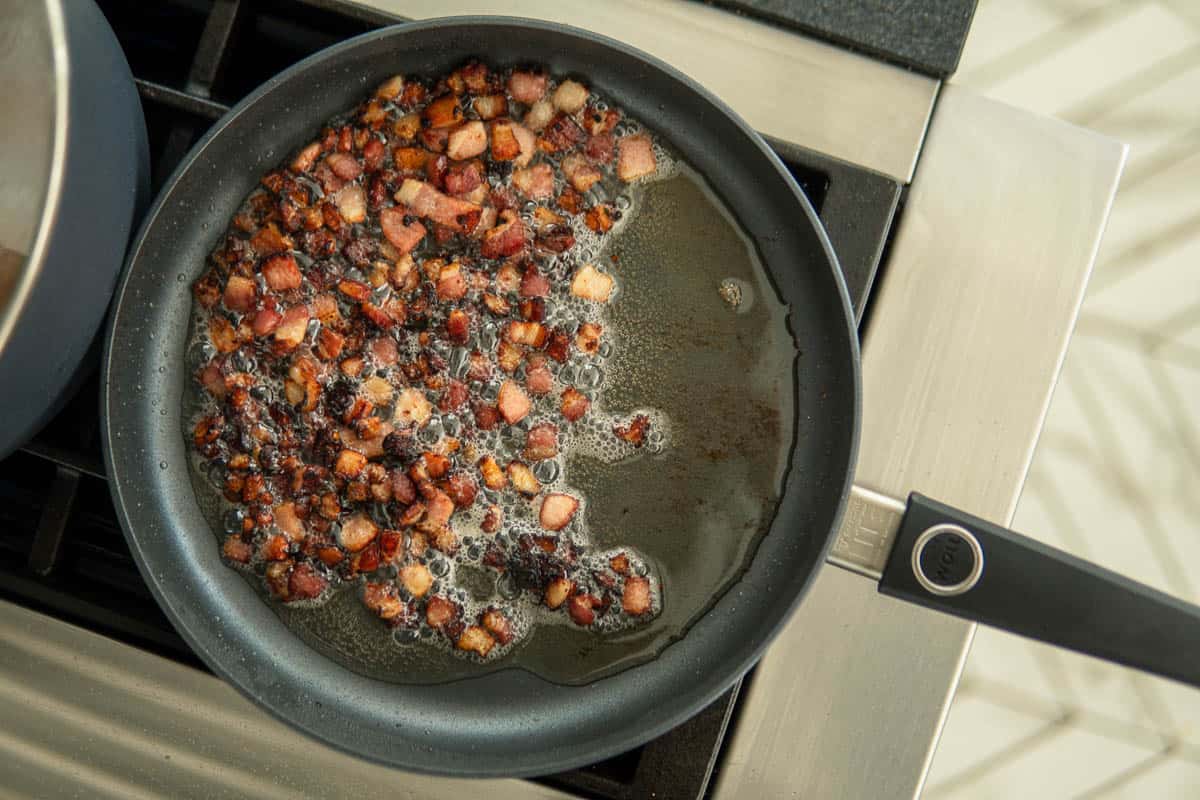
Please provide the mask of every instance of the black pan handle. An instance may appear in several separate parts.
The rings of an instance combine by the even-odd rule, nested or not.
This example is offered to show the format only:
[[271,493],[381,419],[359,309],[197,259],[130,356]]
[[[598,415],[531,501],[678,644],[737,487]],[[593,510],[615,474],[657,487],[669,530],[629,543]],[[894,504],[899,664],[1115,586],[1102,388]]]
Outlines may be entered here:
[[898,535],[879,582],[881,593],[974,621],[1200,687],[1200,608],[1053,548],[913,492],[909,497]]

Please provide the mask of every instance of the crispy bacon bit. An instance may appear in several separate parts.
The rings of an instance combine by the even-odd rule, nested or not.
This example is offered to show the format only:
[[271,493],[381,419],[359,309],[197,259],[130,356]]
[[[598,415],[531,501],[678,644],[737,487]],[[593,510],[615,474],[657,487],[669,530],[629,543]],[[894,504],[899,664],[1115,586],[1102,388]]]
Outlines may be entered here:
[[299,563],[291,571],[288,582],[289,594],[289,600],[294,601],[316,598],[324,592],[328,584],[327,579],[315,570],[311,564],[305,563]]
[[[445,492],[430,485],[426,491],[422,491],[427,507],[425,518],[418,524],[418,528],[426,533],[441,534],[449,521],[455,509],[454,503]],[[435,539],[435,543],[441,550],[452,550],[454,546],[445,546]]]
[[483,297],[483,301],[485,305],[491,313],[499,317],[505,317],[511,312],[511,306],[509,302],[500,296],[486,292]]
[[526,229],[522,220],[513,211],[505,211],[499,216],[503,222],[484,234],[481,246],[481,254],[486,258],[501,258],[511,256],[521,251],[526,245]]
[[492,123],[491,136],[491,154],[493,159],[497,161],[508,161],[516,158],[521,153],[521,147],[515,135],[512,123],[507,121],[496,121]]
[[244,564],[249,562],[253,554],[253,547],[236,535],[231,535],[226,538],[222,547],[222,552],[225,557],[231,561]]
[[405,179],[395,198],[400,203],[407,206],[416,215],[428,218],[457,230],[468,230],[475,224],[482,208],[477,204],[445,195],[427,183],[411,179]]
[[361,175],[362,171],[362,166],[353,156],[346,153],[332,153],[326,158],[326,162],[335,175],[345,181],[353,181]]
[[513,123],[512,132],[518,143],[520,151],[519,155],[515,157],[514,164],[518,167],[524,167],[530,162],[537,151],[537,137],[533,131],[524,125]]
[[487,533],[494,533],[498,531],[503,519],[503,511],[499,506],[493,505],[488,507],[481,525],[481,529]]
[[446,324],[447,338],[452,342],[458,344],[466,344],[469,339],[470,333],[470,320],[466,312],[459,309],[454,309],[448,315]]
[[607,302],[613,288],[613,279],[610,275],[600,272],[592,264],[586,264],[576,272],[571,284],[571,293],[578,297],[597,302]]
[[553,458],[558,454],[558,444],[557,440],[558,428],[553,423],[543,422],[534,426],[528,431],[524,451],[524,456],[531,461],[538,461]]
[[583,125],[589,134],[595,136],[609,133],[613,130],[620,119],[620,112],[614,109],[607,109],[602,111],[592,106],[585,111],[583,118]]
[[478,162],[471,162],[464,164],[455,164],[450,166],[445,177],[446,192],[456,196],[469,195],[481,187],[482,183],[481,167]]
[[341,352],[345,342],[344,337],[329,328],[322,327],[317,336],[315,351],[318,356],[324,360],[333,360],[337,359]]
[[253,309],[256,299],[256,285],[253,280],[236,274],[230,276],[225,287],[223,301],[226,307],[232,311],[243,313]]
[[473,625],[467,627],[459,637],[456,646],[459,650],[472,652],[481,657],[486,657],[495,644],[495,640],[489,632],[482,627]]
[[540,396],[549,394],[553,388],[554,376],[545,365],[540,365],[535,367],[531,367],[526,374],[526,388],[530,395]]
[[571,422],[577,421],[585,415],[590,406],[590,400],[573,387],[567,387],[562,394],[561,399],[560,411],[564,418]]
[[508,113],[508,104],[505,95],[501,93],[479,96],[473,100],[472,107],[482,120],[490,120]]
[[601,326],[595,323],[581,323],[577,332],[575,340],[576,347],[582,352],[589,356],[594,355],[599,351],[600,341],[602,330]]
[[422,455],[426,472],[430,479],[436,480],[446,476],[449,470],[450,464],[449,459],[444,455],[426,450]]
[[423,427],[430,418],[432,411],[432,405],[426,398],[423,392],[414,388],[406,388],[401,391],[397,400],[393,420],[398,425]]
[[468,288],[466,280],[462,273],[461,265],[456,262],[443,267],[438,277],[436,289],[439,299],[446,300],[460,300],[466,295]]
[[402,254],[409,253],[417,246],[427,233],[426,229],[420,222],[413,220],[406,224],[404,220],[406,215],[401,208],[395,207],[381,210],[380,215],[380,223],[383,234],[390,243]]
[[360,551],[373,541],[378,534],[378,527],[365,514],[359,513],[352,516],[342,524],[337,534],[338,544],[347,551],[354,552]]
[[457,603],[436,594],[429,599],[426,608],[426,622],[431,628],[439,629],[446,626],[459,616],[461,610]]
[[455,160],[463,160],[473,158],[483,153],[488,147],[487,133],[483,121],[475,120],[464,123],[450,132],[447,140],[446,155]]
[[458,97],[451,95],[446,95],[431,102],[424,108],[423,117],[429,127],[436,129],[452,127],[463,121],[464,115]]
[[644,443],[646,434],[650,426],[650,419],[645,415],[635,415],[628,425],[614,424],[613,433],[619,438],[637,447],[641,447]]
[[296,156],[291,163],[291,169],[297,173],[309,173],[321,151],[321,146],[319,142],[312,142],[304,147]]
[[593,609],[601,604],[600,599],[592,595],[577,594],[569,598],[568,605],[568,615],[575,624],[586,627],[592,624],[596,618]]
[[446,491],[457,508],[470,508],[473,504],[478,492],[478,488],[474,480],[464,472],[457,472],[448,478]]
[[572,150],[586,140],[586,135],[584,131],[572,117],[559,113],[546,126],[538,140],[538,147],[549,153],[558,153]]
[[404,610],[404,604],[399,595],[394,584],[389,583],[369,582],[364,585],[363,602],[365,606],[383,620],[394,620],[401,616]]
[[265,282],[272,291],[283,292],[299,288],[302,283],[302,276],[295,258],[289,254],[273,255],[263,263],[262,271]]
[[556,328],[550,335],[549,339],[544,347],[544,351],[547,356],[560,363],[565,363],[568,359],[570,355],[571,341],[568,333],[563,328]]
[[500,645],[507,645],[514,639],[514,633],[512,623],[499,609],[490,608],[482,615],[481,623]]
[[517,491],[527,496],[532,497],[539,493],[541,489],[540,483],[533,474],[532,470],[522,462],[514,461],[506,466],[507,477]]
[[486,431],[494,429],[499,424],[500,418],[499,413],[495,406],[486,405],[481,403],[476,403],[473,408],[473,414],[475,418],[476,427],[480,430]]
[[579,507],[579,500],[569,495],[558,493],[552,493],[545,496],[539,514],[539,524],[546,530],[557,531],[561,530],[569,524]]
[[630,182],[644,176],[654,174],[656,170],[656,162],[650,138],[644,134],[636,134],[621,138],[618,143],[618,153],[617,175],[622,181]]
[[586,192],[596,183],[602,179],[602,174],[599,169],[592,165],[582,153],[571,153],[562,159],[561,168],[565,177],[577,191]]
[[367,463],[367,458],[356,450],[344,449],[339,454],[334,468],[334,472],[341,477],[349,479],[357,477],[363,470]]
[[522,278],[521,274],[512,263],[505,263],[497,272],[495,277],[496,287],[499,292],[504,293],[508,293],[517,292]]
[[522,120],[524,126],[533,131],[542,131],[550,122],[555,116],[555,110],[552,103],[548,100],[543,99],[536,102],[532,105]]
[[622,608],[626,613],[636,616],[645,614],[651,610],[651,598],[649,581],[646,577],[636,576],[631,576],[626,579],[622,597]]
[[573,582],[565,578],[557,578],[549,582],[546,588],[543,599],[544,604],[549,608],[554,609],[560,608],[570,595],[574,588]]
[[613,228],[615,211],[611,205],[604,203],[592,206],[585,215],[585,223],[589,229],[597,233],[604,234]]
[[519,312],[522,319],[528,322],[539,322],[543,320],[545,316],[545,301],[539,297],[523,299],[519,305]]
[[529,71],[513,71],[508,80],[508,92],[518,103],[531,104],[541,99],[545,94],[548,84],[548,78],[545,73]]
[[549,279],[537,271],[536,267],[530,266],[523,275],[520,286],[520,294],[522,297],[533,298],[533,297],[542,298],[549,296],[551,289],[551,285]]
[[499,491],[505,488],[508,482],[504,472],[493,457],[489,455],[482,458],[478,464],[485,486],[494,491]]
[[552,100],[556,109],[569,114],[573,114],[582,109],[588,98],[589,94],[588,89],[578,82],[571,80],[566,80],[559,84],[554,93]]
[[399,96],[405,85],[405,78],[401,75],[395,75],[383,82],[375,91],[375,96],[380,99],[391,100]]
[[337,286],[339,293],[353,301],[362,302],[367,301],[371,294],[371,290],[369,286],[361,282],[347,279],[339,282]]
[[549,164],[541,163],[527,168],[515,170],[512,176],[513,185],[527,197],[535,200],[544,199],[552,196],[554,187],[554,174],[553,169]]
[[285,310],[279,323],[274,332],[274,348],[276,353],[285,353],[295,349],[304,339],[309,318],[309,312],[307,306],[299,304]]
[[514,424],[528,415],[532,405],[528,396],[518,384],[511,380],[507,380],[501,386],[497,401],[497,405],[501,415],[508,424]]
[[572,187],[567,186],[562,192],[556,200],[556,205],[564,211],[572,215],[580,213],[583,209],[583,197]]
[[615,151],[615,140],[612,134],[606,133],[590,136],[584,147],[584,154],[591,162],[601,165],[606,165],[612,162]]
[[445,392],[439,401],[439,409],[443,412],[449,412],[454,411],[465,405],[469,396],[469,389],[467,384],[457,380],[451,379],[448,384]]
[[404,566],[399,570],[398,577],[401,584],[408,593],[416,598],[423,597],[433,585],[433,577],[429,570],[424,564],[412,563]]
[[[505,330],[505,338],[508,342],[536,347],[541,347],[546,340],[547,332],[543,324],[535,322],[525,322],[513,321],[508,324]],[[505,367],[503,360],[500,366]],[[512,370],[505,369],[511,373]]]
[[358,223],[366,220],[366,195],[364,189],[359,184],[347,184],[333,196],[334,203],[340,215],[347,223]]
[[622,552],[610,558],[610,566],[614,572],[623,575],[628,574],[630,566],[629,560],[627,555]]

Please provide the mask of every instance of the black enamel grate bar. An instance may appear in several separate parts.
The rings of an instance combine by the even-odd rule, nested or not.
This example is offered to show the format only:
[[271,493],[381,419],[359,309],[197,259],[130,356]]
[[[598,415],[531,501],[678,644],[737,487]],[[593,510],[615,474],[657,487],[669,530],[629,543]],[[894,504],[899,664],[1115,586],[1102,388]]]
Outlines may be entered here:
[[[71,402],[32,443],[0,463],[0,587],[1,596],[196,667],[205,668],[168,623],[136,569],[109,500],[99,442],[98,381],[94,374]],[[137,82],[149,132],[154,190],[158,191],[190,148],[228,108],[265,80],[304,57],[341,40],[400,20],[341,0],[173,0],[149,7],[136,0],[97,0],[121,43]],[[584,797],[623,800],[638,798],[702,798],[718,763],[721,744],[735,716],[740,683],[687,723],[640,748],[588,767],[539,779],[543,783]],[[794,145],[772,142],[820,213],[841,260],[857,311],[861,314],[901,189],[896,183]]]

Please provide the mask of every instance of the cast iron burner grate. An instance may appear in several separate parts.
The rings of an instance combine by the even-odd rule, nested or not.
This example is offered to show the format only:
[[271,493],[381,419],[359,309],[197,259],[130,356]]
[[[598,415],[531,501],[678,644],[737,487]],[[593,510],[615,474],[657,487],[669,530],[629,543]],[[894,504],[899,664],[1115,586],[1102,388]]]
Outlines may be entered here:
[[[72,400],[30,444],[0,463],[0,596],[199,669],[206,668],[171,627],[140,576],[121,531],[108,492],[100,446],[98,377],[94,371]],[[189,149],[232,104],[280,70],[333,43],[399,20],[340,0],[177,0],[149,5],[133,0],[98,0],[116,33],[138,84],[149,134],[153,188],[157,192]],[[538,780],[559,789],[592,798],[696,798],[704,796],[734,710],[740,683],[688,722],[644,746],[595,765]],[[788,143],[771,142],[818,209],[841,260],[860,319],[902,189],[891,180]]]

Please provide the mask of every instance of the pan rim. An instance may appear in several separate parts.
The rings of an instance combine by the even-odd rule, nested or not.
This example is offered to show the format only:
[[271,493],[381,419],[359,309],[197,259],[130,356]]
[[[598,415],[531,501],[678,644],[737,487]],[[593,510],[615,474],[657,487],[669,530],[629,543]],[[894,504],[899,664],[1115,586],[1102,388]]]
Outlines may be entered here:
[[[831,546],[834,532],[844,513],[853,477],[860,437],[862,386],[858,339],[846,284],[825,230],[811,204],[783,164],[758,133],[720,99],[674,67],[645,52],[607,36],[560,23],[509,16],[460,16],[433,18],[386,27],[343,41],[310,56],[272,77],[236,104],[201,137],[171,174],[140,225],[124,266],[106,329],[100,407],[104,457],[110,493],[131,552],[156,601],[183,638],[219,677],[268,713],[318,741],[355,756],[416,772],[459,777],[527,777],[562,771],[607,758],[653,739],[699,712],[756,663],[808,593]],[[474,768],[468,758],[439,764],[436,769],[422,762],[394,760],[362,752],[324,731],[310,726],[267,701],[212,654],[202,634],[195,632],[155,579],[140,541],[133,533],[134,523],[116,464],[110,419],[114,398],[111,376],[116,328],[135,263],[148,234],[165,207],[172,188],[211,141],[219,136],[243,113],[281,84],[328,58],[379,39],[431,28],[479,25],[524,27],[582,38],[630,55],[691,89],[735,125],[783,177],[817,237],[836,288],[845,329],[833,332],[844,341],[850,363],[845,375],[854,407],[845,410],[849,421],[847,467],[834,508],[830,530],[825,532],[814,567],[761,641],[749,645],[732,669],[726,667],[717,681],[714,669],[706,678],[695,681],[689,702],[675,703],[672,709],[640,727],[594,740],[584,756],[571,757],[557,752],[531,753],[519,764],[510,764],[502,770]],[[605,683],[608,678],[574,689],[584,690]]]

